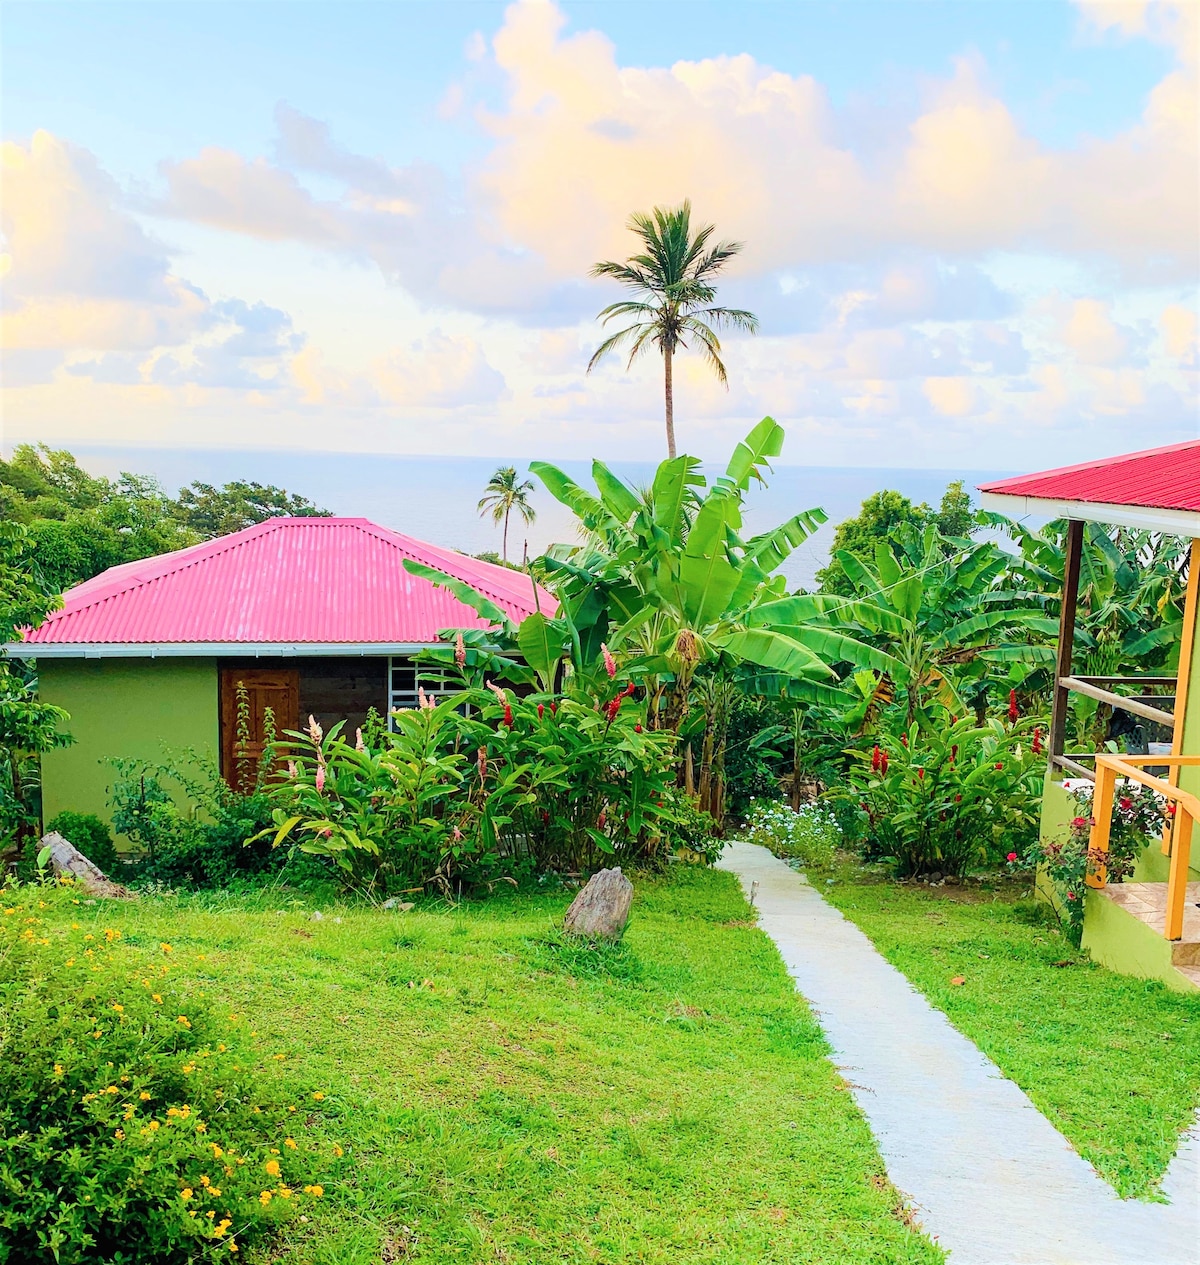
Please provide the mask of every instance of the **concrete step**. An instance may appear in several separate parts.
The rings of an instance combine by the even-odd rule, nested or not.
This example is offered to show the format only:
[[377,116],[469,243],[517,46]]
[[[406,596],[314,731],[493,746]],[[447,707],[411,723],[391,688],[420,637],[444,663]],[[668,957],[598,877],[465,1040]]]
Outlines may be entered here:
[[1176,967],[1187,966],[1200,966],[1200,941],[1181,940],[1172,944],[1172,962]]

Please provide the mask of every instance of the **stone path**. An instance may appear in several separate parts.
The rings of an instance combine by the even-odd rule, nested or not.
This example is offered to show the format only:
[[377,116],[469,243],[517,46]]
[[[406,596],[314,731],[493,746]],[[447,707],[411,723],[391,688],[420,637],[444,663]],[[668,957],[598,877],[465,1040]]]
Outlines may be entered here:
[[760,925],[774,941],[798,987],[815,1012],[874,1135],[894,1184],[911,1200],[924,1230],[949,1252],[951,1265],[1200,1265],[1200,1141],[1194,1133],[1185,1140],[1162,1185],[1170,1205],[1121,1200],[1040,1113],[1022,1091],[918,993],[855,926],[827,903],[802,877],[764,848],[735,842],[727,846],[718,867],[737,874],[748,895],[756,881]]

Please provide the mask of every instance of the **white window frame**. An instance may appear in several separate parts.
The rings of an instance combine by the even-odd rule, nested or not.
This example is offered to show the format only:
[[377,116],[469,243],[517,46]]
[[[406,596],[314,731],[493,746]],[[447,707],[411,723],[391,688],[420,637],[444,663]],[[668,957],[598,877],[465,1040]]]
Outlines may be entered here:
[[[420,677],[434,675],[437,671],[430,665],[418,665],[411,656],[389,656],[388,661],[387,695],[388,703],[388,731],[395,731],[394,712],[398,710],[415,709],[419,706],[419,698],[418,689],[421,684]],[[395,676],[396,670],[412,672],[412,687],[396,689]],[[432,685],[432,692],[437,694],[437,685]]]

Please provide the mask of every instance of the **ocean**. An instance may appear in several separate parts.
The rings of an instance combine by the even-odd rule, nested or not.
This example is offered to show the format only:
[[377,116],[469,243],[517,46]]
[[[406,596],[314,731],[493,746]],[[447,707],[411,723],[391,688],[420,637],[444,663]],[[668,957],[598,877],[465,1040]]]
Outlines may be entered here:
[[[527,463],[500,457],[441,457],[327,452],[136,448],[70,445],[85,469],[114,478],[122,470],[155,476],[171,494],[194,480],[219,485],[234,479],[273,484],[304,496],[338,515],[363,517],[421,539],[469,553],[501,549],[501,529],[478,514],[477,503],[491,474],[499,465],[514,464],[523,472]],[[789,558],[783,569],[791,586],[812,586],[816,571],[826,563],[835,524],[856,513],[864,498],[883,488],[895,489],[914,501],[937,505],[948,483],[961,478],[969,488],[1012,471],[822,467],[780,464],[768,477],[767,486],[749,492],[745,522],[748,535],[768,529],[803,509],[822,507],[830,520]],[[518,562],[526,550],[533,557],[553,542],[573,539],[572,517],[533,479],[536,522],[527,526],[514,516],[509,527],[509,558]],[[655,468],[653,463],[611,462],[612,470],[634,485],[648,483]],[[590,462],[564,461],[557,464],[572,477],[590,487]],[[720,473],[720,467],[705,468],[708,474]]]

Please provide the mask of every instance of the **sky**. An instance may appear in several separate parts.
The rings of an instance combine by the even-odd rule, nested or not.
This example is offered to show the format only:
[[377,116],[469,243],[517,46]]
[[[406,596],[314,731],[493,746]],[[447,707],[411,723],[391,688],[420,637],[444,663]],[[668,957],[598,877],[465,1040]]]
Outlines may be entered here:
[[1198,436],[1200,248],[1200,5],[1193,0],[920,0],[439,3],[6,2],[0,34],[1,441],[91,446],[648,461],[663,456],[661,360],[587,362],[603,334],[595,315],[619,290],[587,275],[593,262],[632,253],[628,214],[690,198],[696,219],[745,244],[721,284],[721,300],[759,314],[760,334],[722,336],[728,388],[690,351],[676,361],[676,417],[681,449],[715,461],[764,413],[786,425],[785,463],[839,466],[1032,470]]

